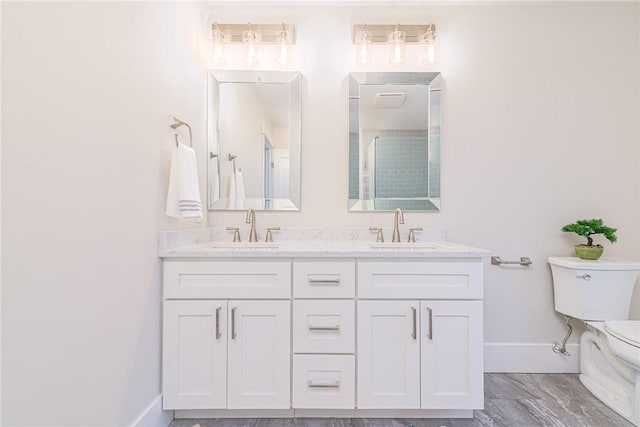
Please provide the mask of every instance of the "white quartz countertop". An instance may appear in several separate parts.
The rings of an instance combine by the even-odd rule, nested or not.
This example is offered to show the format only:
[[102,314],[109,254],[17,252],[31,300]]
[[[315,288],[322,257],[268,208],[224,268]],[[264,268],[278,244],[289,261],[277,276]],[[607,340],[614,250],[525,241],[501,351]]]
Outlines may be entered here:
[[254,243],[207,242],[187,245],[177,248],[161,250],[159,255],[163,258],[206,258],[261,257],[265,258],[278,257],[312,257],[316,258],[327,257],[399,258],[422,258],[426,257],[441,258],[474,258],[490,256],[490,251],[483,249],[447,242],[393,243],[381,243],[357,241],[282,241],[271,243],[258,242]]

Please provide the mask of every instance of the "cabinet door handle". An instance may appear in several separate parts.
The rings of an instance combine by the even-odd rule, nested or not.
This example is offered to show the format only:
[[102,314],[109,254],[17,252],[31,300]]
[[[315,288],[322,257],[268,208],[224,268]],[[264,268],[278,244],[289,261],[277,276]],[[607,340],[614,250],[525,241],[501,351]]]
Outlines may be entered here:
[[416,340],[417,338],[417,311],[415,307],[411,307],[412,313],[413,328],[412,335],[413,340]]
[[325,279],[314,277],[309,277],[309,281],[310,285],[339,285],[340,283],[340,278],[329,279]]
[[428,319],[429,323],[427,339],[431,340],[433,339],[433,312],[431,308],[429,307],[426,308],[426,309],[428,313]]
[[231,311],[231,337],[232,339],[236,339],[237,335],[236,333],[235,322],[236,307],[233,307]]
[[220,327],[220,314],[222,306],[221,308],[220,306],[216,308],[215,316],[216,326],[216,339],[220,339],[221,338]]
[[326,384],[328,383],[314,383],[311,381],[308,382],[308,387],[311,388],[337,388],[341,387],[339,382],[332,383]]
[[309,330],[316,331],[339,331],[341,327],[337,326],[317,326],[309,325],[308,328]]

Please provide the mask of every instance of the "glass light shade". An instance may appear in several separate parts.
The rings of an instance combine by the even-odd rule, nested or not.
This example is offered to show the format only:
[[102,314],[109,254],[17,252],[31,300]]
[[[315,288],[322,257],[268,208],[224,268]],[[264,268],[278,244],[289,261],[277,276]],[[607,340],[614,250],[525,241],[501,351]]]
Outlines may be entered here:
[[247,30],[242,33],[243,51],[243,60],[244,64],[251,66],[259,65],[259,36],[256,32],[251,30]]
[[224,34],[221,30],[214,29],[212,33],[212,50],[210,58],[213,63],[217,65],[224,64],[226,60],[224,46]]
[[428,31],[423,38],[424,45],[424,56],[423,63],[426,65],[434,65],[439,63],[439,44],[438,40],[434,31]]
[[355,42],[356,50],[356,64],[362,66],[370,65],[372,60],[372,50],[371,33],[365,30],[362,30],[356,34]]
[[282,30],[279,34],[276,43],[276,55],[275,60],[277,64],[283,66],[291,64],[292,60],[292,46],[290,33],[286,30]]
[[390,57],[389,62],[391,65],[398,66],[403,65],[405,61],[405,45],[406,37],[405,32],[401,31],[395,31],[390,34],[389,38],[390,48]]

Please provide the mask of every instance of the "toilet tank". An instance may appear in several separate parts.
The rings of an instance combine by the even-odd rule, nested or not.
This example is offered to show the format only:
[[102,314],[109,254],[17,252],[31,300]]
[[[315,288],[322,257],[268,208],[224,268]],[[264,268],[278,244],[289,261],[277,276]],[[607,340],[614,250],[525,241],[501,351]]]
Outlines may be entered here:
[[585,260],[574,257],[551,257],[547,259],[551,266],[553,281],[555,310],[561,313],[578,319],[598,321],[611,320],[623,320],[628,318],[631,300],[637,278],[640,272],[640,262],[616,258],[601,258],[597,260]]

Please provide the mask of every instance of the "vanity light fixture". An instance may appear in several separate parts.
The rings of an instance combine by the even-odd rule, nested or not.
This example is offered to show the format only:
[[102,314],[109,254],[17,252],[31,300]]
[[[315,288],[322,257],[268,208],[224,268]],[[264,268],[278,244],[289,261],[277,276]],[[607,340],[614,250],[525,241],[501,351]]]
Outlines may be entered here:
[[439,46],[437,40],[436,33],[435,24],[429,24],[425,33],[423,36],[423,41],[425,45],[425,52],[424,61],[423,61],[425,65],[433,65],[439,62]]
[[404,64],[405,60],[405,52],[406,32],[399,30],[399,24],[396,24],[395,30],[389,35],[390,51],[389,63],[394,66],[400,66]]
[[258,46],[260,38],[259,34],[252,29],[251,22],[248,25],[248,30],[243,31],[242,35],[243,51],[243,62],[247,65],[251,66],[255,66],[259,64],[259,46]]
[[276,56],[275,60],[277,64],[282,66],[289,65],[292,61],[291,45],[292,45],[290,32],[286,28],[285,24],[283,22],[282,27],[276,42]]
[[366,22],[360,31],[355,34],[355,38],[354,42],[356,47],[356,64],[360,66],[366,66],[371,64],[371,43],[372,45],[371,37],[371,33],[367,29]]
[[[430,24],[412,25],[403,25],[373,24],[375,25],[359,24],[353,26],[352,37],[353,42],[356,47],[356,56],[355,60],[357,65],[369,65],[371,60],[371,45],[380,44],[386,44],[390,46],[389,57],[389,63],[395,66],[399,66],[405,63],[405,46],[408,44],[420,44],[424,45],[424,56],[423,63],[426,65],[433,65],[438,63],[439,55],[438,37],[437,37],[435,24],[431,23]],[[366,57],[366,61],[362,60]]]
[[228,61],[225,50],[226,46],[242,44],[242,62],[249,66],[258,66],[261,58],[261,46],[266,45],[273,45],[275,49],[275,61],[277,65],[289,65],[292,61],[295,42],[295,24],[235,24],[213,23],[212,28],[213,51],[211,57],[211,64],[216,65],[221,65]]
[[224,46],[224,39],[225,35],[219,28],[217,23],[214,23],[212,31],[212,49],[211,58],[212,62],[216,65],[220,65],[224,64],[226,60]]

